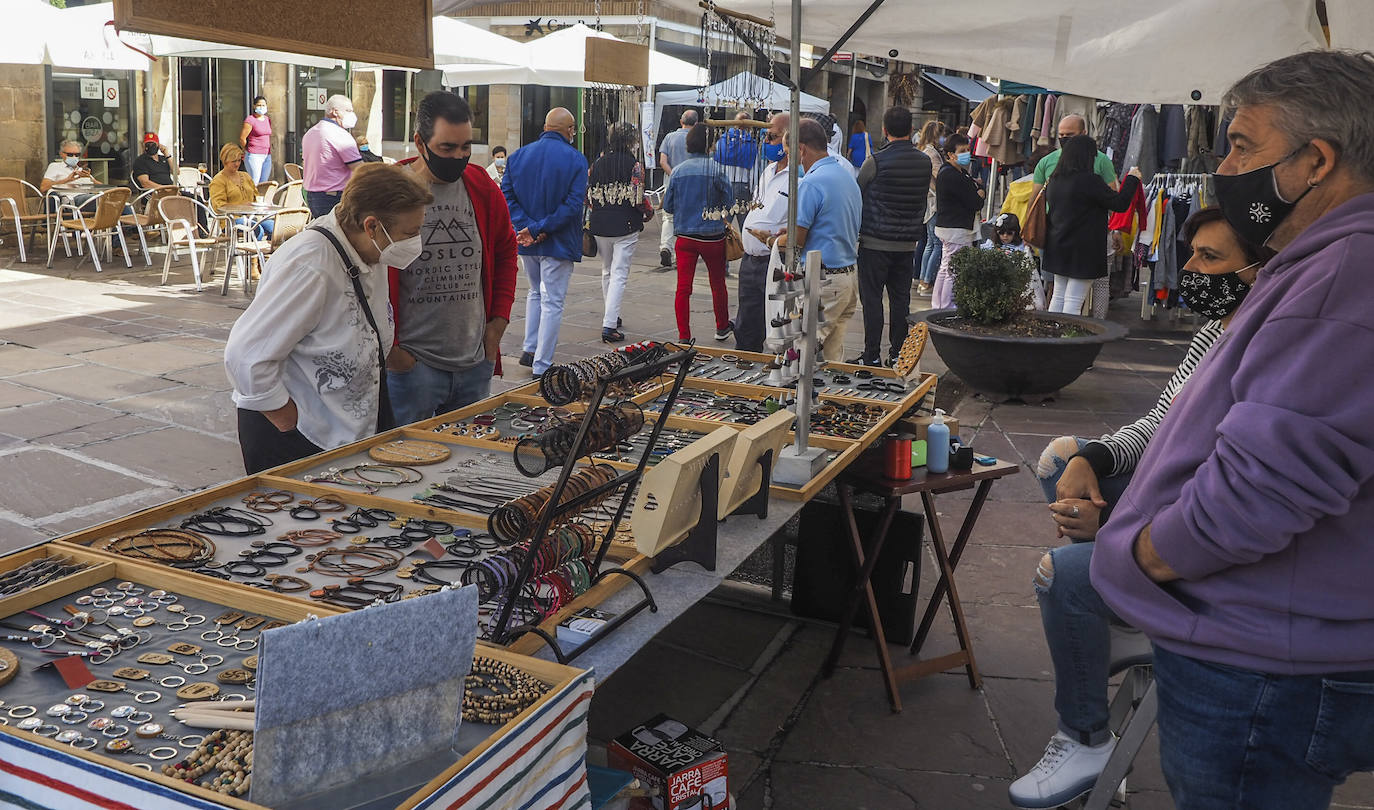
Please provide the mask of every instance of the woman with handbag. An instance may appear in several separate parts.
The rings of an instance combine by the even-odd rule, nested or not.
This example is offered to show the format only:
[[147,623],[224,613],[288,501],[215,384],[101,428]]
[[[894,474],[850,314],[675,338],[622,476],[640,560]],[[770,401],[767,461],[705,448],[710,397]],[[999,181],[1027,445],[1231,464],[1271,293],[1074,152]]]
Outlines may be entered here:
[[[690,301],[697,262],[699,258],[706,262],[716,324],[715,340],[724,341],[733,334],[733,325],[729,318],[729,303],[726,282],[727,258],[727,226],[724,212],[733,201],[733,191],[724,171],[718,163],[707,157],[707,132],[705,124],[697,123],[686,135],[687,160],[675,168],[661,207],[674,216],[674,228],[677,235],[675,246],[678,281],[675,300],[675,311],[680,340],[691,340]],[[716,211],[714,219],[707,217]]]
[[1078,135],[1063,141],[1059,161],[1043,190],[1047,214],[1042,271],[1053,276],[1053,292],[1048,311],[1075,315],[1079,314],[1094,280],[1107,275],[1103,246],[1107,244],[1108,211],[1126,211],[1140,185],[1140,170],[1133,167],[1116,193],[1094,170],[1097,151],[1096,142],[1088,135]]
[[422,252],[420,232],[432,193],[411,179],[412,173],[403,167],[371,163],[354,171],[334,211],[316,219],[310,228],[286,241],[267,261],[259,293],[233,327],[225,348],[225,365],[238,409],[238,433],[246,471],[251,474],[364,438],[394,426],[385,384],[385,356],[392,346],[394,329],[389,306],[387,266],[406,267]]
[[590,211],[587,224],[587,233],[592,237],[594,250],[586,253],[590,256],[599,256],[602,264],[601,280],[605,305],[601,338],[605,343],[617,343],[625,340],[621,327],[620,309],[634,251],[645,222],[644,169],[633,151],[639,134],[633,125],[623,122],[612,125],[609,132],[607,149],[589,168],[588,193]]

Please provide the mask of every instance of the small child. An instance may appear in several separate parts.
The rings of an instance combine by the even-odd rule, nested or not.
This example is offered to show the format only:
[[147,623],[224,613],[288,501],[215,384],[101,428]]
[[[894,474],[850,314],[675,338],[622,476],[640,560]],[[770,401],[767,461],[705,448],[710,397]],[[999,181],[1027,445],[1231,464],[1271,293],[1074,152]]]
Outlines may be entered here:
[[1030,247],[1022,238],[1019,220],[1014,213],[1001,213],[994,222],[996,239],[987,239],[979,246],[985,249],[997,249],[1005,251],[1025,254],[1035,264],[1028,289],[1032,302],[1032,309],[1045,309],[1047,301],[1042,273]]

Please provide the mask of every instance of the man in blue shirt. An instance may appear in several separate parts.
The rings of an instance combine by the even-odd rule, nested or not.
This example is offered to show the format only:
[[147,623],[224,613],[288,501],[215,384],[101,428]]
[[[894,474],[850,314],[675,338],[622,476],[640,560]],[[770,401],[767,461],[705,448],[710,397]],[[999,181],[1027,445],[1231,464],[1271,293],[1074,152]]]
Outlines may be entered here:
[[586,197],[589,163],[571,143],[576,134],[576,119],[567,109],[559,107],[549,111],[541,138],[509,155],[501,187],[508,204],[518,246],[530,284],[526,307],[526,326],[521,365],[530,366],[537,377],[551,365],[558,339],[566,293],[575,262],[581,261],[582,212]]
[[862,213],[862,196],[858,185],[850,171],[829,154],[826,135],[819,122],[805,118],[799,125],[799,159],[805,173],[798,185],[797,222],[798,255],[804,257],[811,249],[820,251],[825,276],[829,283],[820,290],[824,319],[819,328],[818,339],[825,357],[836,361],[844,357],[845,328],[856,311],[858,299],[855,270]]

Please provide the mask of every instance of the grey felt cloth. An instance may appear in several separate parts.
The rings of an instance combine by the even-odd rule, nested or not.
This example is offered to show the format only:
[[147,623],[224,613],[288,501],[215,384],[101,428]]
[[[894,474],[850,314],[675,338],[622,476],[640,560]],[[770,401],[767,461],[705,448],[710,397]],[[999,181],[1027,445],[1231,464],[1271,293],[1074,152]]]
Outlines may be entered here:
[[465,678],[471,666],[477,629],[477,589],[465,587],[264,632],[258,673],[252,802],[277,807],[295,800],[451,748],[456,742]]

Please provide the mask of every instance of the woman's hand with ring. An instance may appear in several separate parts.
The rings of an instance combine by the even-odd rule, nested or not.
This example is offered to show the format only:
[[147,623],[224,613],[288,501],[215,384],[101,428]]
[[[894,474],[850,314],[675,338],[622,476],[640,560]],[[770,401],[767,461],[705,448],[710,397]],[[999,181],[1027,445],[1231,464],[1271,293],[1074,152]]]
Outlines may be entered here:
[[1057,537],[1066,538],[1081,541],[1094,539],[1100,526],[1101,516],[1101,509],[1091,501],[1080,499],[1064,499],[1050,504],[1049,508],[1053,519],[1057,525]]

